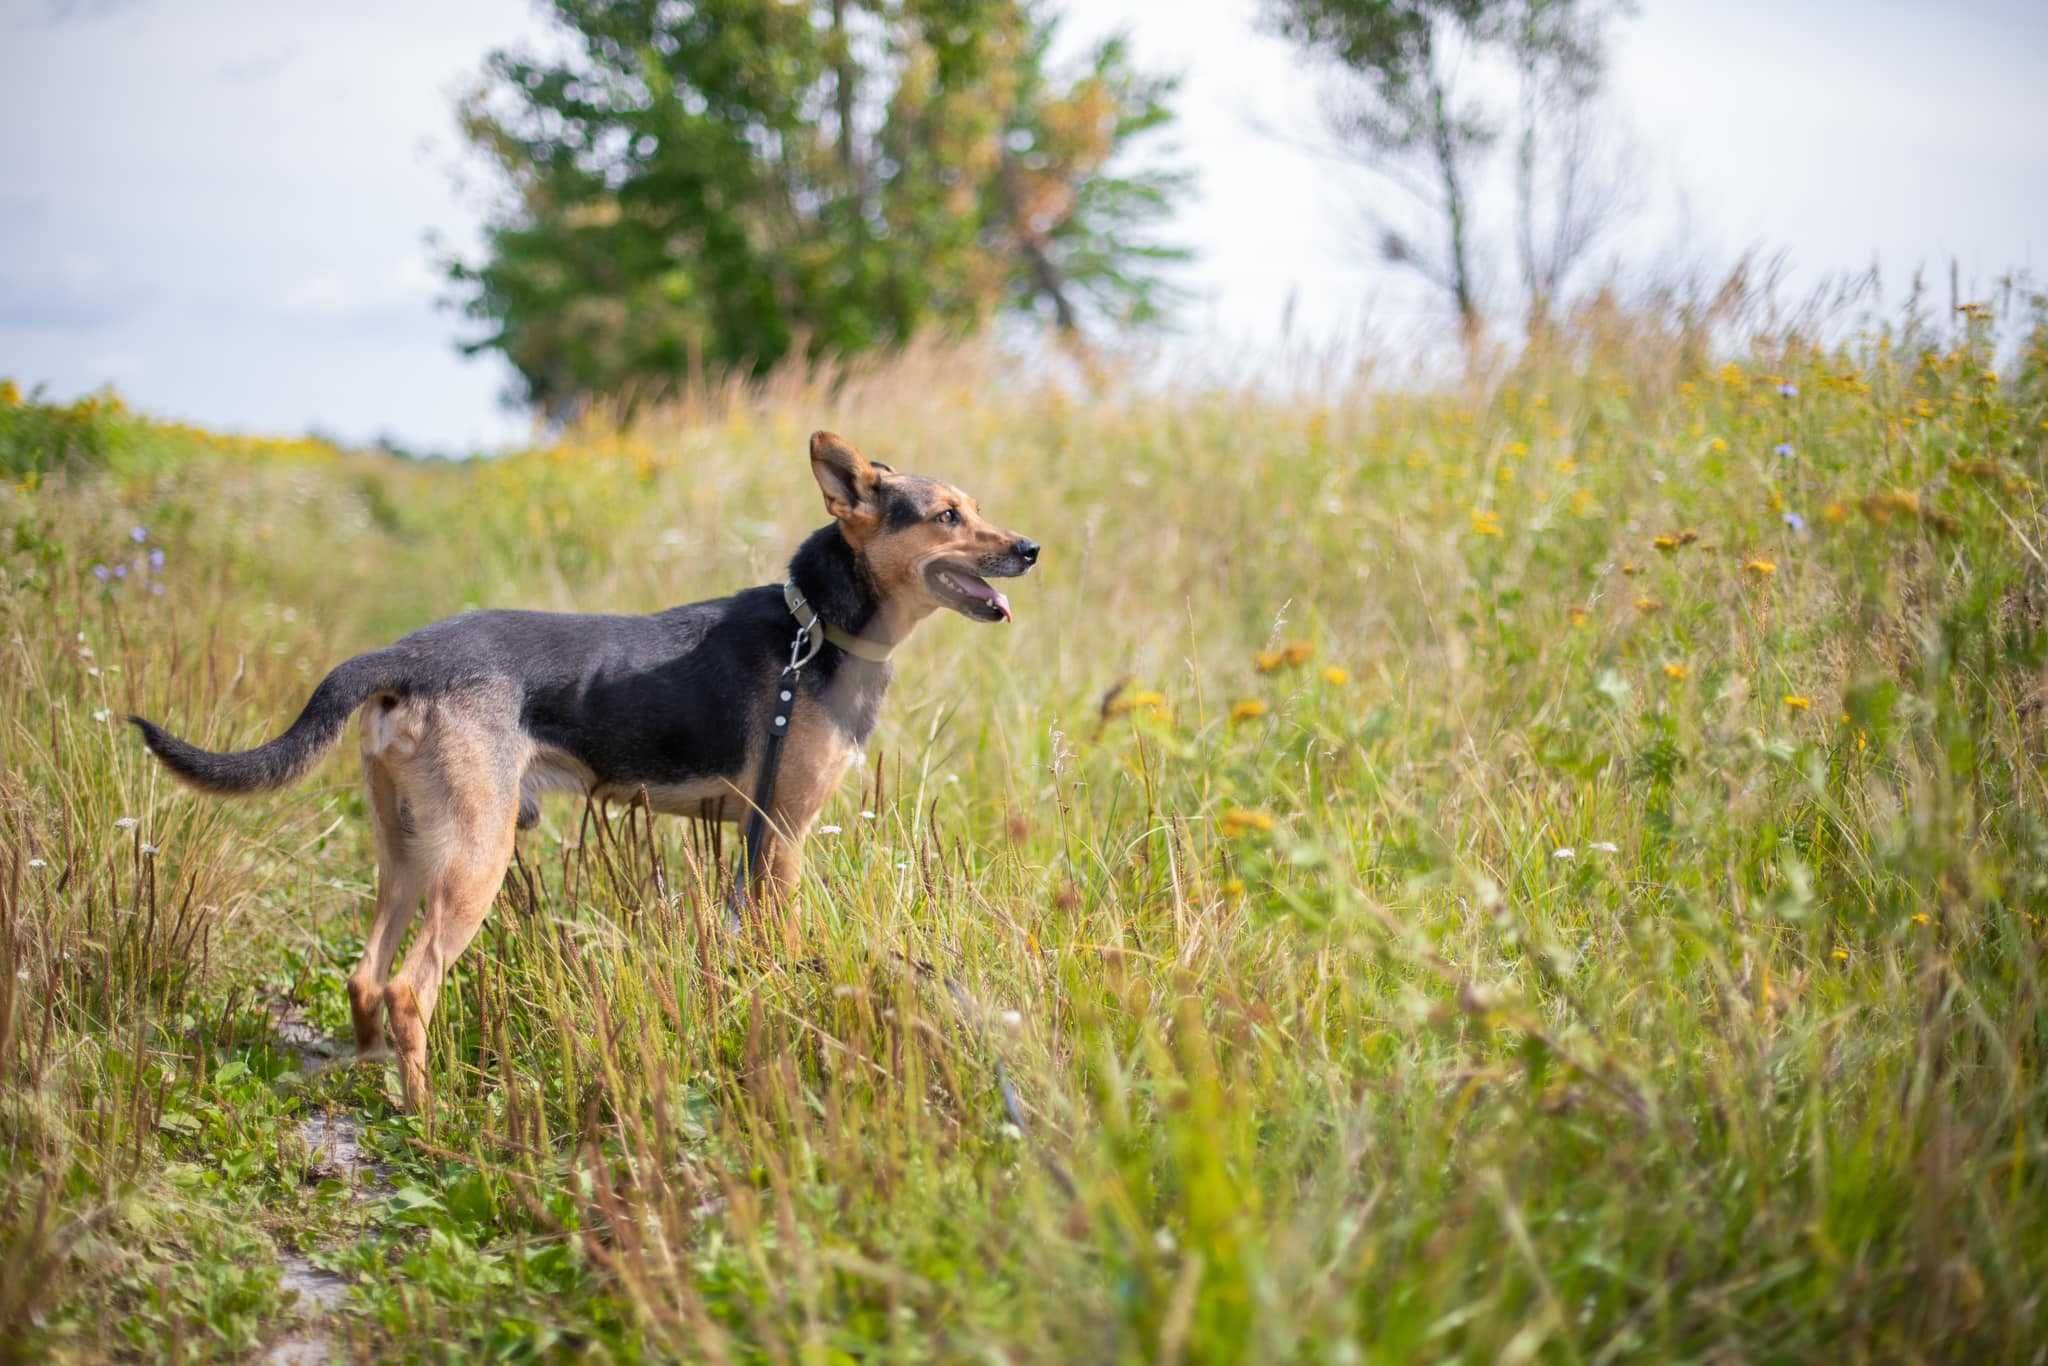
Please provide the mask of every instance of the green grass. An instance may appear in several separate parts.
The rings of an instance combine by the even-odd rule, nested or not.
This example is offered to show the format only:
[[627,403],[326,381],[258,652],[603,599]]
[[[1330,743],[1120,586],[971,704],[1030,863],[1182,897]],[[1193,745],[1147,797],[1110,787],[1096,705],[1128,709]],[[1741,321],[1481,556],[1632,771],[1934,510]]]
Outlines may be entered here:
[[[1761,346],[1723,368],[1650,329],[1603,334],[1464,396],[1346,396],[1307,406],[1226,394],[1073,396],[1003,388],[976,354],[917,357],[826,391],[794,381],[519,457],[450,468],[208,437],[121,412],[0,405],[0,798],[0,1356],[237,1355],[285,1337],[298,1314],[279,1278],[293,1252],[351,1279],[321,1331],[358,1356],[1324,1360],[2032,1358],[2048,1275],[2047,718],[2048,346],[2041,335],[1997,378],[1979,321],[1954,339],[1907,332],[1837,351]],[[339,1037],[373,866],[349,745],[298,791],[227,805],[176,790],[119,720],[136,709],[217,747],[273,734],[339,658],[473,604],[640,611],[767,579],[819,514],[802,438],[822,424],[897,465],[950,476],[1048,549],[1006,629],[935,619],[912,640],[869,760],[829,809],[795,904],[736,939],[715,931],[713,846],[687,823],[552,804],[432,1025],[433,1113],[403,1116],[381,1066],[302,1069],[272,1022],[287,1007]],[[360,1193],[314,1163],[302,1125],[327,1113],[359,1118],[381,1171]]]

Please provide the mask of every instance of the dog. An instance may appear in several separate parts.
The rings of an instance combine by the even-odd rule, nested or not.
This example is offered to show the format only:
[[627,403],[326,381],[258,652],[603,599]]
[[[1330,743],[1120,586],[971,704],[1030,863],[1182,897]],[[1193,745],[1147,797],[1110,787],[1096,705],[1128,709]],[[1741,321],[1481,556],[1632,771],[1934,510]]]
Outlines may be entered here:
[[[764,761],[772,779],[746,875],[750,900],[780,897],[796,886],[805,834],[872,731],[892,675],[887,656],[926,616],[945,608],[982,623],[1009,621],[1010,602],[988,579],[1024,575],[1039,559],[1038,543],[990,524],[974,500],[953,485],[868,460],[838,435],[817,431],[809,441],[810,466],[832,521],[801,542],[784,583],[640,616],[485,610],[447,619],[335,667],[282,736],[253,750],[218,754],[186,743],[144,718],[132,717],[150,751],[181,781],[211,795],[240,795],[279,788],[303,776],[357,712],[378,869],[375,906],[362,957],[347,981],[358,1053],[396,1055],[408,1108],[427,1103],[426,1030],[445,974],[479,930],[509,867],[517,831],[538,821],[541,793],[567,790],[600,800],[645,797],[655,810],[732,823],[753,815]],[[422,899],[426,915],[398,972],[390,972],[398,944]],[[792,683],[784,668],[812,650]]]

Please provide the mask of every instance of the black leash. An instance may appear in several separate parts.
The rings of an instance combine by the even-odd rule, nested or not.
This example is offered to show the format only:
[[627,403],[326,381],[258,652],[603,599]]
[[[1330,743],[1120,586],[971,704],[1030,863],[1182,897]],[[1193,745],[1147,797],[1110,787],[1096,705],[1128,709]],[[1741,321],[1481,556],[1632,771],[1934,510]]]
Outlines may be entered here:
[[784,743],[788,735],[802,668],[818,651],[824,638],[806,625],[799,625],[789,658],[772,690],[771,718],[765,739],[765,746],[745,830],[745,859],[736,900],[744,905],[757,878],[766,875],[761,860],[768,829],[770,808]]

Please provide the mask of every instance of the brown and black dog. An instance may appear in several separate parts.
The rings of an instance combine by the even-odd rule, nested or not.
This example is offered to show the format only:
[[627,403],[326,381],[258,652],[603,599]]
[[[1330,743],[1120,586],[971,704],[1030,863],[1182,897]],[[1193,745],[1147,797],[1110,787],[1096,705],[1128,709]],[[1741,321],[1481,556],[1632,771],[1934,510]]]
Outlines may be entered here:
[[[771,698],[807,610],[819,619],[817,651],[799,674],[751,893],[775,897],[795,885],[804,836],[873,727],[892,672],[885,656],[926,616],[944,607],[985,623],[1010,619],[1009,601],[986,580],[1023,574],[1038,560],[1038,544],[984,521],[974,500],[951,485],[870,462],[840,437],[820,431],[810,439],[810,464],[833,522],[809,536],[790,561],[788,582],[638,617],[485,610],[448,619],[339,665],[318,686],[295,723],[275,741],[247,751],[219,754],[190,745],[135,716],[149,749],[180,779],[210,794],[240,794],[277,788],[303,775],[360,708],[363,715],[361,752],[375,829],[378,893],[363,955],[348,981],[358,1050],[371,1054],[385,1047],[385,1019],[410,1106],[426,1100],[426,1029],[445,973],[478,931],[511,861],[515,831],[538,820],[538,795],[552,789],[626,800],[644,791],[656,810],[733,822],[748,816],[772,721]],[[427,912],[402,966],[390,974],[397,946],[422,898]]]

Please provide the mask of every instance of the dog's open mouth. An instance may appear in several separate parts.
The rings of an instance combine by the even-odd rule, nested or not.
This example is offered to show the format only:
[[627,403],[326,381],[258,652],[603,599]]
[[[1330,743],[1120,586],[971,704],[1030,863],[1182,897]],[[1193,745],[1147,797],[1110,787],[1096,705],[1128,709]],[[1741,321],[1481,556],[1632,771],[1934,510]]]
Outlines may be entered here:
[[990,585],[983,577],[955,563],[942,562],[929,566],[925,572],[926,582],[940,601],[969,618],[985,622],[1008,621],[1012,619],[1010,603],[1004,594]]

